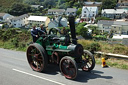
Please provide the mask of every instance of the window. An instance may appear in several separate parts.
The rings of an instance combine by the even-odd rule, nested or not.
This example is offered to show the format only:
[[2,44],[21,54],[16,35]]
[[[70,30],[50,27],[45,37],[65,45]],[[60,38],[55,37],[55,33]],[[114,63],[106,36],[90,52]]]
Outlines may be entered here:
[[86,11],[83,12],[86,13]]

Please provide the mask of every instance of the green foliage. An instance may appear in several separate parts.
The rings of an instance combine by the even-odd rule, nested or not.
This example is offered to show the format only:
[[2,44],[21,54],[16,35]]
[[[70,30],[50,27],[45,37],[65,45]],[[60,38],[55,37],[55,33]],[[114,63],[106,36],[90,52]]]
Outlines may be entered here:
[[92,37],[96,40],[107,40],[107,37],[104,35],[97,35]]
[[92,30],[92,34],[94,34],[99,35],[100,33],[100,31],[99,31],[97,26],[88,26],[88,28]]
[[116,8],[117,0],[103,0],[102,3],[102,8],[105,9],[113,9],[115,6]]
[[28,43],[32,41],[32,39],[31,35],[29,31],[25,29],[13,28],[9,28],[11,29],[0,29],[0,47],[8,49],[13,49],[25,51]]
[[91,43],[89,47],[88,45],[90,51],[93,53],[96,51],[102,50],[101,49],[101,47],[99,43],[95,42],[93,43]]
[[82,11],[82,8],[79,8],[76,13],[78,17],[81,13]]
[[94,52],[95,51],[100,51],[101,49],[101,45],[97,42],[86,40],[79,40],[78,43],[83,44],[81,45],[85,48],[84,49],[91,51],[93,54]]
[[31,12],[31,7],[28,5],[20,3],[16,3],[12,4],[12,5],[9,10],[8,13],[10,13],[12,15],[17,16]]
[[0,12],[7,12],[11,6],[12,4],[17,3],[22,3],[23,0],[0,0]]
[[3,41],[6,41],[13,37],[17,34],[18,34],[17,30],[19,29],[17,28],[11,28],[9,29],[4,31],[1,36]]
[[12,39],[11,40],[12,44],[16,47],[18,47],[19,43],[19,39],[20,38],[16,37]]
[[98,21],[99,20],[112,20],[110,18],[104,17],[97,17],[95,21],[96,24]]
[[84,37],[86,37],[88,29],[84,27],[86,25],[85,21],[84,23],[78,23],[76,28],[76,32],[79,36],[80,35]]

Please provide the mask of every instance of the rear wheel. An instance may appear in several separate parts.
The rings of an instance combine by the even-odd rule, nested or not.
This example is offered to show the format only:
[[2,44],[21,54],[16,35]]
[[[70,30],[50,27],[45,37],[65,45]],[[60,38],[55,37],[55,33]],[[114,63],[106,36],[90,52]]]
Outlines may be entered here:
[[84,52],[82,56],[82,63],[83,63],[81,67],[83,71],[91,71],[95,66],[95,60],[93,54],[87,50],[84,50]]
[[61,72],[66,78],[71,79],[75,79],[77,75],[77,71],[78,71],[77,65],[75,61],[72,57],[66,56],[62,58],[60,62],[60,68]]
[[48,62],[46,53],[45,52],[44,48],[40,45],[36,43],[32,44],[31,43],[27,50],[27,59],[30,66],[34,71],[43,72],[46,68]]

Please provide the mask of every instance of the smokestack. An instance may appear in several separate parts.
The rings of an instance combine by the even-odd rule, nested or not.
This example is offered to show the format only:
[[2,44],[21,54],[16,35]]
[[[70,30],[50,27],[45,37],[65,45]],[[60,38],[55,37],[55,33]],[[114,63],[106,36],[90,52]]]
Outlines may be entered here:
[[72,43],[76,45],[77,43],[76,35],[75,26],[75,18],[71,13],[68,17],[68,19],[70,27],[72,40]]

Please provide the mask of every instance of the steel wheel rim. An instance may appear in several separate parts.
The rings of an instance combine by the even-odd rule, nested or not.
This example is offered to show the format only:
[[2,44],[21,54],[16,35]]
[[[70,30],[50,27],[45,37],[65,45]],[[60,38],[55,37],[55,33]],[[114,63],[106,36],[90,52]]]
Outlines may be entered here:
[[76,75],[76,69],[72,61],[68,59],[64,59],[63,61],[62,59],[61,69],[64,76],[69,79],[73,79]]
[[87,71],[92,67],[93,61],[91,57],[91,56],[84,52],[82,56],[82,60],[84,64],[82,67],[82,70]]
[[27,58],[30,65],[33,70],[37,71],[41,71],[43,68],[43,60],[41,52],[38,50],[40,49],[38,49],[34,46],[30,46],[27,51]]

